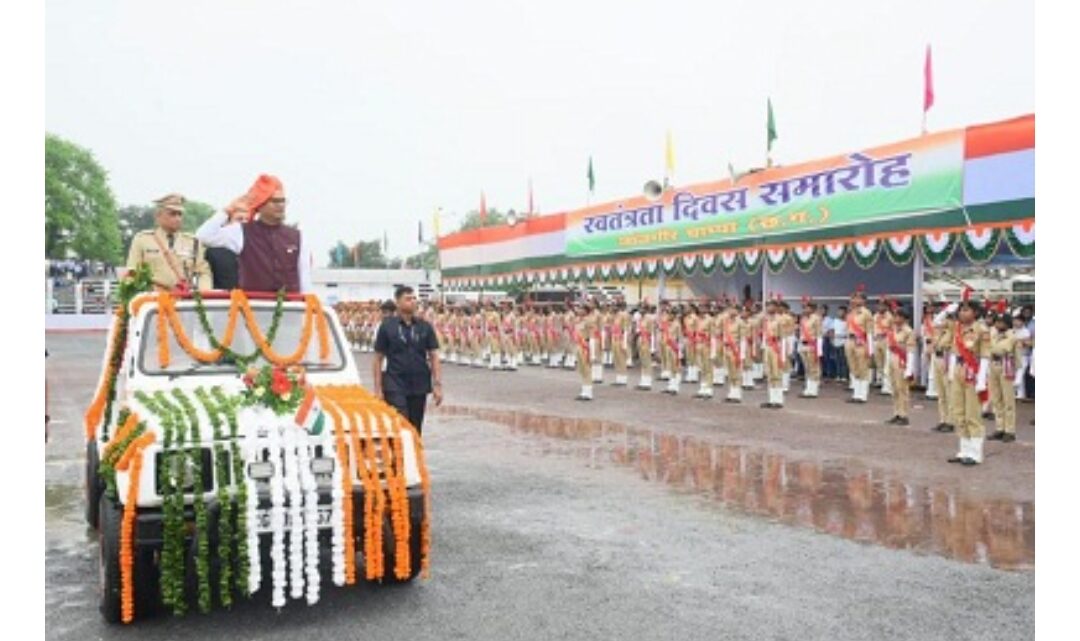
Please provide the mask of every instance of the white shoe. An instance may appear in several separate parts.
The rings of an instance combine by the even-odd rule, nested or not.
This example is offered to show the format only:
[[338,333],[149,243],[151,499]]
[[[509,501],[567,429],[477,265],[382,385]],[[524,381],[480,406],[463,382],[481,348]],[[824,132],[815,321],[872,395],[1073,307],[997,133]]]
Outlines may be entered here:
[[981,464],[983,461],[983,449],[984,437],[969,438],[969,458],[975,461],[975,463]]
[[625,375],[616,375],[615,379],[614,384],[618,386],[626,386],[628,383],[628,377]]
[[580,393],[577,398],[579,400],[593,400],[593,389],[591,385],[583,385]]
[[638,389],[651,390],[652,388],[652,378],[650,377],[642,376],[639,380],[637,387]]

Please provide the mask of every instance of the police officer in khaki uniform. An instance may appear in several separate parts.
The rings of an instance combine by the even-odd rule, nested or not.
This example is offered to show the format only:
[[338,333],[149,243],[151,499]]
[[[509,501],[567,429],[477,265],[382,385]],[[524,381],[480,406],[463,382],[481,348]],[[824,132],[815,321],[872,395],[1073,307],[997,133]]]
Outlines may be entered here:
[[141,231],[133,237],[126,267],[132,271],[144,262],[150,267],[154,285],[158,290],[185,293],[195,289],[206,291],[212,289],[212,275],[205,257],[205,249],[192,234],[181,232],[184,212],[184,198],[179,194],[169,194],[155,201],[157,208],[155,229]]

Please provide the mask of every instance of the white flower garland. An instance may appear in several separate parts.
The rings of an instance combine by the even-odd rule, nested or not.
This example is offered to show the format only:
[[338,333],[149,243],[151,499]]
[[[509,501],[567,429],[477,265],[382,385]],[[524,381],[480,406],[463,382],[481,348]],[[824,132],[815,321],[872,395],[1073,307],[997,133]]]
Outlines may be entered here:
[[336,453],[328,442],[323,448],[324,456],[331,455],[334,461],[331,492],[332,504],[332,511],[331,518],[332,530],[331,541],[333,580],[334,585],[341,587],[345,584],[345,547],[344,534],[345,528],[343,507],[344,493],[342,489],[342,467]]
[[318,522],[319,513],[317,484],[311,468],[310,439],[304,432],[297,430],[301,443],[298,449],[298,458],[301,488],[303,492],[304,506],[304,574],[306,582],[306,599],[309,606],[318,602],[320,588]]
[[[247,506],[239,506],[246,511],[247,536],[248,542],[247,548],[249,565],[248,584],[248,595],[254,594],[261,587],[261,563],[260,540],[258,529],[258,505],[259,499],[257,486],[254,480],[245,474],[243,481],[246,485],[247,495]],[[261,448],[250,446],[250,436],[245,440],[246,458],[250,463],[259,460],[259,455]]]
[[284,427],[284,485],[288,499],[289,519],[288,553],[290,598],[297,599],[302,597],[304,588],[303,561],[303,496],[300,485],[297,452],[297,431],[288,427]]
[[270,479],[270,495],[271,501],[270,524],[272,535],[272,540],[270,553],[272,564],[272,595],[271,602],[274,607],[279,608],[285,605],[286,562],[284,549],[285,489],[282,474],[277,473],[277,469],[282,463],[281,449],[279,439],[279,425],[272,425],[269,431],[268,451],[275,468],[274,473]]

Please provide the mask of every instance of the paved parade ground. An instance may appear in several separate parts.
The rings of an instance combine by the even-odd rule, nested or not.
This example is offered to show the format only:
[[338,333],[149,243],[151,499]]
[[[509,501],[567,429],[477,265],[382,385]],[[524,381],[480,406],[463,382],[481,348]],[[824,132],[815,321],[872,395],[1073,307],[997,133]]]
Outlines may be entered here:
[[[956,448],[956,437],[932,432],[937,410],[917,393],[910,427],[887,426],[892,401],[873,392],[867,406],[844,404],[845,392],[838,384],[825,384],[821,400],[796,399],[802,383],[794,382],[784,410],[759,409],[765,390],[747,393],[741,406],[714,400],[693,400],[696,386],[684,385],[680,397],[598,385],[592,402],[574,402],[579,386],[574,372],[534,368],[500,373],[446,365],[444,409],[430,413],[423,433],[434,491],[432,578],[406,587],[326,588],[322,602],[310,608],[297,601],[276,614],[266,597],[210,614],[139,621],[130,629],[104,624],[97,610],[97,543],[82,521],[83,429],[80,421],[100,368],[104,334],[47,334],[54,439],[46,446],[46,625],[48,639],[280,639],[884,639],[1021,639],[1034,637],[1034,405],[1019,403],[1017,443],[987,442],[985,464],[971,469],[944,463]],[[357,362],[367,383],[371,359],[358,354]]]

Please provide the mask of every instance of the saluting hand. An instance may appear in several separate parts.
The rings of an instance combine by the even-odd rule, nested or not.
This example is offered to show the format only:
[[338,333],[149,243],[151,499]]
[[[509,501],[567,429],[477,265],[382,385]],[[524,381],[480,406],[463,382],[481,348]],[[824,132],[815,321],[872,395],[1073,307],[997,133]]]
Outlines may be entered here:
[[230,222],[246,222],[250,214],[250,207],[246,195],[234,199],[230,204],[226,206],[225,211],[228,214]]

